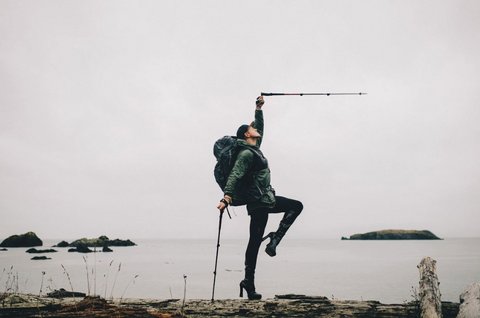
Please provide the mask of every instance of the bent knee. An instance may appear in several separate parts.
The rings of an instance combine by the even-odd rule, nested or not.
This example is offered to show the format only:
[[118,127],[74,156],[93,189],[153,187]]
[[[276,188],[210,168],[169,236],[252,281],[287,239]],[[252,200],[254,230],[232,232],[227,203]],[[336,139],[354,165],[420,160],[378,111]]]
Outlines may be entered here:
[[298,213],[299,215],[303,210],[303,203],[299,201],[297,201],[297,202],[296,206],[297,205],[295,209]]
[[302,211],[303,209],[303,205],[302,202],[298,201],[296,201],[295,204],[294,211],[298,212],[297,213],[298,216]]

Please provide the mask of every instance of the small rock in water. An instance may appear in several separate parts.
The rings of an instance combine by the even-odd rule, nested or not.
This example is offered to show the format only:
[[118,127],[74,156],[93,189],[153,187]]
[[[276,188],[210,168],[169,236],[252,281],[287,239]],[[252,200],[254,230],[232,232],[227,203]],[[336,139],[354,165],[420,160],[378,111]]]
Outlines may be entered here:
[[52,259],[45,256],[36,256],[30,259],[33,260],[47,260]]
[[104,246],[102,250],[104,252],[112,252],[114,251],[107,246]]
[[68,247],[69,245],[69,243],[65,241],[62,241],[56,245],[52,246],[55,247]]
[[26,253],[52,253],[57,252],[56,250],[52,249],[38,250],[34,248],[31,248],[27,250]]

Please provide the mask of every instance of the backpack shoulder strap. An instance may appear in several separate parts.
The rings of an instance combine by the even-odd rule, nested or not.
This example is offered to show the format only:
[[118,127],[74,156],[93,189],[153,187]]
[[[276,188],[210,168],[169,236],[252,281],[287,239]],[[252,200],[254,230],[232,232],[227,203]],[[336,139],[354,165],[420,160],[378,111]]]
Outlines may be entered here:
[[258,171],[264,168],[268,167],[268,162],[264,156],[262,152],[252,147],[238,145],[239,151],[237,157],[244,151],[249,150],[252,155],[252,162],[250,168],[250,173],[254,174]]
[[238,149],[237,153],[236,158],[239,158],[243,153],[247,152],[252,153],[253,159],[254,161],[255,159],[255,152],[251,149],[249,147],[245,146],[238,145],[237,148]]

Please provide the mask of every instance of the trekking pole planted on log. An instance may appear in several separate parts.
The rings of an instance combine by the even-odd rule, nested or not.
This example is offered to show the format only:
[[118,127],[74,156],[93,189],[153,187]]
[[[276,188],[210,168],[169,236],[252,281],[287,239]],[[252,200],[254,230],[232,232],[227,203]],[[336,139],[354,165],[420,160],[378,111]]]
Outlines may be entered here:
[[[212,297],[211,301],[214,302],[214,296],[216,279],[217,269],[218,257],[219,253],[220,241],[220,236],[222,223],[222,219],[224,211],[225,210],[220,210],[219,223],[218,235],[217,242],[216,254],[215,261],[215,265],[213,274],[214,274],[213,286],[212,293]],[[231,220],[231,216],[229,212],[228,207],[226,207],[228,215],[230,215],[229,216]]]
[[355,93],[269,93],[261,92],[261,96],[295,96],[314,95],[323,95],[327,96],[334,95],[365,95],[368,93],[361,93],[363,92]]

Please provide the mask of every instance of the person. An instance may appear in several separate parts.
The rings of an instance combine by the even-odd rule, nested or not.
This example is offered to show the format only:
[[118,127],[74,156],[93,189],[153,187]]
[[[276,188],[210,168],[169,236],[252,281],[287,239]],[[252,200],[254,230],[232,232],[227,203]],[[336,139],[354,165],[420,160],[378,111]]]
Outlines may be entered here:
[[[267,160],[260,149],[263,137],[264,122],[262,108],[265,100],[261,96],[256,99],[255,121],[248,125],[244,124],[237,129],[237,142],[240,149],[224,190],[224,196],[217,208],[222,211],[236,200],[234,196],[234,190],[240,181],[245,184],[251,197],[246,202],[246,207],[250,218],[249,239],[245,255],[245,277],[240,283],[240,297],[243,297],[243,289],[248,293],[248,300],[261,299],[262,295],[256,292],[254,280],[258,254],[262,241],[271,238],[264,251],[271,257],[275,256],[277,247],[286,233],[303,209],[303,204],[299,201],[276,195],[275,191],[270,184],[270,171]],[[269,213],[284,213],[276,232],[272,232],[263,238]],[[242,202],[235,202],[237,206]]]

